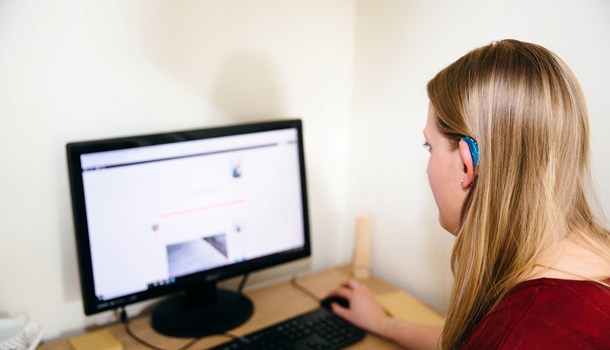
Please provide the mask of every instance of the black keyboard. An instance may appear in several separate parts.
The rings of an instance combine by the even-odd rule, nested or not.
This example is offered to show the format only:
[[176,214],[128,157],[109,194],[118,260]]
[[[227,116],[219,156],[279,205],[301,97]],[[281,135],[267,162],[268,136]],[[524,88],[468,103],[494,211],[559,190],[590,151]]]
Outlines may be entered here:
[[365,332],[345,321],[328,310],[321,307],[319,308],[246,335],[241,338],[216,346],[212,350],[252,350],[261,349],[270,350],[274,349],[299,350],[326,350],[341,349],[362,340],[365,336]]

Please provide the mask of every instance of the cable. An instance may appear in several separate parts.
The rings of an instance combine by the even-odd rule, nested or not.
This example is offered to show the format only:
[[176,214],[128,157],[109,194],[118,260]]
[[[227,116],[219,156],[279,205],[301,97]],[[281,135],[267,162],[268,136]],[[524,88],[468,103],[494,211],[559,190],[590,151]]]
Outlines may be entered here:
[[198,337],[194,338],[189,342],[177,350],[185,350],[187,349],[198,342],[203,338],[201,337]]
[[[157,350],[168,350],[170,349],[161,348],[154,345],[146,341],[139,337],[133,332],[129,326],[129,320],[126,311],[125,307],[121,307],[119,314],[120,320],[124,325],[125,330],[128,335],[134,340],[140,344],[150,349]],[[185,350],[187,349],[196,343],[201,340],[201,337],[196,337],[181,347],[176,350]]]
[[155,350],[166,350],[168,349],[160,348],[158,347],[145,341],[134,334],[129,326],[129,321],[125,307],[121,307],[119,315],[120,315],[120,319],[121,323],[123,323],[125,330],[130,337],[137,342],[146,347]]
[[[146,341],[139,337],[133,332],[129,326],[129,321],[127,313],[124,306],[119,309],[118,314],[121,323],[123,323],[126,332],[133,340],[146,347],[150,349],[157,350],[170,350],[168,349],[160,348]],[[250,274],[245,273],[242,278],[237,288],[237,292],[241,294]],[[248,342],[244,338],[234,335],[230,333],[225,332],[220,334],[211,334],[210,336],[214,335],[217,336],[223,336],[237,340]],[[185,350],[192,346],[198,342],[203,338],[201,337],[196,337],[181,347],[176,350]]]
[[[125,308],[124,306],[119,309],[118,314],[121,323],[123,323],[126,332],[133,340],[146,347],[153,350],[171,350],[158,347],[144,340],[136,335],[129,326],[129,319]],[[297,276],[294,274],[290,282],[292,286],[305,294],[317,302],[320,302],[321,299],[312,292],[297,281]],[[219,334],[213,334],[209,336],[222,336],[247,343],[248,340],[236,335],[226,332]],[[202,337],[196,337],[176,350],[185,350],[191,347],[202,339]],[[237,288],[237,292],[241,294],[250,274],[245,273]]]
[[[249,342],[250,341],[242,337],[226,332],[221,334],[215,334],[218,336],[224,336],[230,338],[234,340],[237,340],[245,344],[248,344]],[[215,348],[223,344],[221,342],[221,344],[213,346],[212,348],[207,348],[203,350],[207,350]]]
[[238,286],[237,291],[240,294],[242,294],[243,289],[248,279],[249,275],[249,273],[245,273],[242,278]]
[[299,290],[314,300],[319,303],[322,300],[318,297],[312,292],[302,285],[297,282],[297,278],[294,274],[290,282],[292,286]]

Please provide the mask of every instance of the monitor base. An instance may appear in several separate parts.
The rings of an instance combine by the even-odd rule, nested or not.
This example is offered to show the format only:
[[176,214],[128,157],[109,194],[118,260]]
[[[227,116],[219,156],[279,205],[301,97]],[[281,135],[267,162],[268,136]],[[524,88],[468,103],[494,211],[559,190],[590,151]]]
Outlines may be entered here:
[[165,300],[153,310],[151,319],[152,327],[158,332],[169,336],[180,337],[201,337],[214,334],[221,334],[242,324],[250,318],[254,309],[251,301],[246,295],[230,291],[220,289],[215,291],[213,299],[203,298],[197,303],[192,302],[193,296],[182,295]]

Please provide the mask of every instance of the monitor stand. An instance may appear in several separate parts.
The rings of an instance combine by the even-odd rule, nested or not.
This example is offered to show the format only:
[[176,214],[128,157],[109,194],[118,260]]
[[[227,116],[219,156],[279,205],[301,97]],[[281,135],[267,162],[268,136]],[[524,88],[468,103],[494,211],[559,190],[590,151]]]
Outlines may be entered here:
[[209,283],[190,285],[185,294],[167,299],[153,309],[151,319],[152,327],[161,334],[177,337],[201,337],[214,334],[221,334],[240,325],[248,320],[253,312],[253,305],[250,299],[242,294],[226,290],[218,289],[215,282]]

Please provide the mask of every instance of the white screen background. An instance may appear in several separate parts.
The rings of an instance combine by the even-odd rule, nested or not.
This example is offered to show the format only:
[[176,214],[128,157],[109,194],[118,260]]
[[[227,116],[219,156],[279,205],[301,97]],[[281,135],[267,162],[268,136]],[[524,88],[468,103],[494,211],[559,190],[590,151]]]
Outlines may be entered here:
[[[185,274],[301,247],[304,243],[300,173],[295,130],[291,129],[199,141],[85,155],[82,159],[83,166],[93,170],[83,171],[83,180],[96,296],[104,300],[146,290],[151,283],[166,282]],[[226,152],[179,158],[175,157],[222,150]],[[155,152],[173,160],[155,161]],[[137,162],[131,165],[108,167],[126,161]],[[144,163],[137,163],[138,160],[149,160]],[[253,148],[226,151],[245,147]]]

